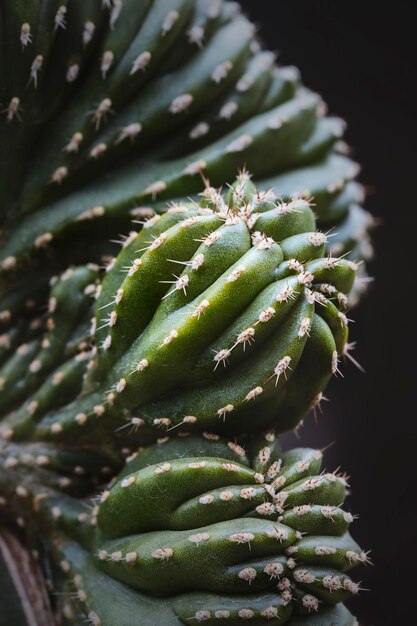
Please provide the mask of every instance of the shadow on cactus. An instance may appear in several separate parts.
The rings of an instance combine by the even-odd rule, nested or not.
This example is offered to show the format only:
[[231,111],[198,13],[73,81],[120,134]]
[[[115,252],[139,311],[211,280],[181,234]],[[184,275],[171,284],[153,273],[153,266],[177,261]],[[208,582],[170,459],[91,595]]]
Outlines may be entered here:
[[[245,171],[224,197],[207,185],[199,202],[175,204],[163,214],[147,221],[140,233],[130,236],[102,279],[94,266],[78,267],[64,273],[52,286],[45,332],[20,346],[1,369],[3,412],[22,402],[8,417],[2,432],[8,438],[63,441],[142,444],[174,429],[192,431],[253,432],[273,424],[280,432],[294,427],[306,413],[320,402],[323,390],[332,374],[337,374],[339,361],[348,348],[348,319],[345,312],[358,267],[354,262],[326,254],[327,236],[318,230],[309,201],[295,196],[290,202],[279,202],[271,191],[258,192]],[[95,349],[71,356],[70,346],[85,346],[90,340],[86,326],[90,314],[92,293],[96,295]],[[76,399],[65,407],[55,408],[72,394]],[[19,381],[22,369],[29,368],[29,375]]]

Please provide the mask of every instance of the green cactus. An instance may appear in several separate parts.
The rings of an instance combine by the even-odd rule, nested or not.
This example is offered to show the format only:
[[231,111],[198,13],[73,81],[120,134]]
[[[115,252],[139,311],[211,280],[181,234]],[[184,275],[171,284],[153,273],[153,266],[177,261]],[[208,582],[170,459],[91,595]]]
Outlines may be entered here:
[[[325,386],[349,351],[347,310],[356,302],[367,280],[363,263],[372,253],[369,235],[372,219],[362,207],[364,191],[357,181],[358,167],[347,155],[342,120],[327,116],[322,99],[303,86],[296,68],[276,66],[274,54],[261,49],[254,28],[235,2],[220,0],[3,0],[0,9],[0,415],[0,503],[7,521],[18,525],[38,555],[48,582],[54,586],[59,619],[68,626],[135,626],[228,623],[353,626],[357,623],[342,603],[360,588],[344,572],[367,559],[346,531],[353,517],[342,510],[347,480],[335,474],[320,474],[321,453],[303,448],[282,454],[275,434],[257,435],[272,426],[278,433],[296,427],[305,414],[319,406]],[[110,479],[110,486],[98,497],[100,487]]]
[[[323,102],[301,84],[298,71],[292,67],[277,67],[273,54],[262,50],[252,25],[241,13],[237,3],[217,0],[114,0],[46,0],[5,0],[2,6],[0,37],[4,43],[1,54],[0,180],[8,181],[1,189],[0,204],[4,231],[0,257],[3,283],[9,284],[23,268],[33,267],[33,258],[49,258],[52,249],[56,263],[96,261],[110,250],[107,239],[118,232],[127,232],[140,207],[168,200],[198,193],[201,173],[216,187],[232,181],[237,168],[247,164],[261,190],[272,187],[284,198],[300,192],[313,197],[320,225],[328,229],[337,224],[338,238],[333,245],[340,255],[355,247],[359,258],[369,249],[369,239],[361,237],[369,224],[369,216],[359,205],[364,197],[361,187],[354,179],[359,168],[344,153],[342,120],[326,117]],[[74,249],[74,238],[83,243]]]
[[[309,201],[296,197],[288,202],[279,202],[269,192],[259,192],[244,171],[224,197],[207,185],[200,201],[171,207],[161,216],[149,220],[139,234],[131,234],[99,284],[96,266],[83,266],[67,271],[52,284],[46,330],[7,359],[0,372],[3,414],[14,408],[5,421],[3,435],[10,438],[70,442],[119,447],[153,441],[164,431],[195,431],[216,430],[233,434],[258,431],[272,423],[281,431],[291,428],[319,401],[324,388],[347,349],[348,321],[345,312],[357,267],[352,261],[325,255],[326,234],[318,231]],[[86,352],[83,348],[89,341],[86,323],[92,314],[92,295],[96,295],[94,349]],[[30,374],[20,381],[20,372],[28,366]],[[73,355],[69,347],[74,344],[80,353]]]
[[[207,621],[214,624],[221,618],[234,625],[250,620],[252,624],[280,623],[328,626],[339,624],[354,625],[354,619],[344,608],[335,606],[358,593],[359,587],[347,573],[354,566],[368,561],[367,556],[350,537],[348,528],[354,517],[341,508],[346,495],[346,479],[342,475],[321,472],[322,456],[321,451],[301,448],[282,453],[274,431],[247,441],[246,447],[218,436],[175,438],[132,456],[111,488],[101,493],[99,505],[90,512],[86,502],[58,494],[54,486],[46,487],[44,473],[52,473],[52,469],[34,469],[31,482],[21,485],[24,467],[16,464],[7,472],[0,472],[0,484],[7,497],[10,511],[15,511],[33,541],[39,542],[39,534],[48,539],[50,547],[41,559],[52,567],[51,580],[61,600],[61,610],[68,624],[81,624],[83,619],[104,626],[120,623],[127,626],[161,623],[167,626]],[[12,454],[13,444],[8,444],[2,454]]]

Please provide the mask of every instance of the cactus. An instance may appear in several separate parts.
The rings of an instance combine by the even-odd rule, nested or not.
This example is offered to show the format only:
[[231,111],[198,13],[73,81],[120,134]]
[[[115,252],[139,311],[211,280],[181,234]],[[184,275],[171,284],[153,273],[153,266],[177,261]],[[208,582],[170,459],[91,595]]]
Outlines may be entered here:
[[[173,625],[208,622],[329,626],[353,626],[357,623],[342,603],[360,589],[344,572],[367,559],[347,532],[352,516],[341,508],[346,494],[346,479],[336,474],[320,474],[321,452],[303,449],[282,453],[271,428],[279,433],[297,426],[306,413],[320,406],[325,386],[349,351],[347,310],[358,299],[367,277],[362,263],[372,252],[368,233],[373,221],[362,206],[364,191],[356,179],[358,167],[347,155],[342,120],[328,116],[321,98],[303,86],[296,68],[276,66],[274,54],[263,50],[251,24],[234,1],[205,0],[4,0],[0,9],[0,283],[0,500],[7,520],[18,525],[38,554],[46,576],[59,595],[55,603],[62,624],[104,626]],[[111,482],[100,498],[100,485]]]
[[[237,168],[247,164],[261,190],[273,187],[287,199],[297,192],[314,197],[320,226],[328,230],[337,224],[338,235],[333,244],[335,255],[353,250],[358,258],[369,253],[369,239],[365,236],[370,217],[360,206],[364,195],[361,187],[354,179],[359,168],[347,157],[341,139],[345,126],[340,119],[326,116],[323,101],[301,84],[298,71],[292,67],[277,67],[273,53],[262,50],[252,25],[241,13],[237,3],[214,0],[86,0],[81,3],[76,0],[4,0],[0,25],[0,36],[4,44],[1,55],[0,180],[7,181],[0,193],[3,228],[0,262],[3,283],[8,284],[24,269],[33,268],[34,258],[53,258],[63,264],[96,261],[109,252],[108,238],[118,232],[128,232],[131,220],[142,206],[160,210],[159,202],[197,194],[202,173],[217,187],[233,180]],[[74,237],[82,243],[74,249]]]
[[283,453],[274,431],[269,432],[238,444],[216,436],[175,438],[133,455],[109,489],[101,493],[98,505],[90,513],[86,503],[58,493],[55,488],[37,484],[37,474],[52,471],[34,469],[32,481],[22,490],[22,468],[16,465],[7,473],[0,474],[0,482],[7,495],[10,510],[16,511],[29,533],[39,541],[39,532],[49,539],[50,550],[43,557],[52,567],[52,582],[62,598],[60,609],[69,624],[81,624],[84,619],[103,626],[119,623],[129,626],[162,623],[166,626],[204,621],[215,624],[221,618],[234,625],[250,620],[252,624],[280,623],[328,626],[335,624],[355,625],[354,618],[339,604],[357,593],[359,588],[347,572],[353,567],[368,560],[367,556],[350,537],[348,528],[354,517],[341,508],[346,495],[347,480],[342,474],[321,472],[322,452],[301,447]]
[[[171,206],[163,215],[149,219],[139,234],[133,232],[101,280],[95,266],[81,266],[68,271],[52,283],[46,331],[19,349],[2,366],[2,413],[14,408],[5,421],[2,432],[8,438],[56,441],[120,447],[148,443],[165,431],[218,431],[233,434],[258,431],[272,424],[281,431],[291,428],[322,398],[322,391],[347,350],[348,296],[354,282],[357,265],[351,261],[326,255],[326,235],[317,230],[310,202],[297,196],[288,202],[278,201],[273,193],[258,191],[245,170],[224,197],[207,185],[199,202]],[[90,340],[81,332],[91,311],[91,294],[96,296],[94,350],[71,355],[68,349],[75,335],[77,351]],[[28,366],[30,374],[17,383],[21,371]]]

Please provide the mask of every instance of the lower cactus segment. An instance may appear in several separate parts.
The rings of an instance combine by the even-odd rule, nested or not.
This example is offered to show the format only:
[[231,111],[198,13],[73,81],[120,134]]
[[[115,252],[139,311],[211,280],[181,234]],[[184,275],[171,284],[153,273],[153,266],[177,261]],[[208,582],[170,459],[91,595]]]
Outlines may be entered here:
[[[0,472],[0,487],[7,510],[13,511],[40,555],[56,594],[58,609],[66,626],[80,626],[86,622],[98,626],[150,626],[156,624],[179,626],[204,622],[215,625],[222,620],[229,624],[287,624],[291,626],[354,626],[357,622],[341,604],[360,591],[348,573],[350,569],[367,561],[367,557],[347,532],[353,516],[342,508],[347,486],[345,476],[321,471],[322,452],[300,447],[283,453],[274,432],[270,431],[254,440],[232,442],[214,435],[181,437],[162,442],[132,456],[116,479],[95,500],[98,504],[59,493],[59,483],[46,476],[53,476],[56,468],[33,467],[29,478],[23,461],[12,463],[11,458],[18,459],[17,446],[8,443],[0,453],[9,467]],[[20,459],[28,455],[28,449],[22,448]]]
[[[215,624],[221,618],[233,624],[249,620],[253,623],[287,623],[295,615],[326,614],[326,607],[345,601],[358,592],[359,587],[347,573],[353,566],[367,561],[367,556],[350,537],[348,528],[354,517],[340,507],[346,496],[346,479],[340,475],[320,472],[322,457],[320,451],[299,448],[282,454],[273,432],[269,432],[252,446],[257,453],[248,456],[239,444],[218,440],[205,442],[203,455],[197,455],[198,439],[190,437],[160,446],[155,451],[159,463],[147,465],[152,449],[128,462],[117,482],[102,495],[98,511],[97,566],[111,577],[142,593],[169,599],[184,623],[206,622]],[[209,456],[210,445],[218,455],[220,445],[227,445],[229,452],[225,458]]]

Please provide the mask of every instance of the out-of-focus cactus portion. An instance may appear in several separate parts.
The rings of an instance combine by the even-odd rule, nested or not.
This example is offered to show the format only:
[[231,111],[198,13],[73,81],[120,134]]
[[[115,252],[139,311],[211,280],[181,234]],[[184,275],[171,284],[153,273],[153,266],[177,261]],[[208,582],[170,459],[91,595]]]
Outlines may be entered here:
[[202,174],[216,187],[232,182],[238,167],[248,166],[261,190],[273,187],[281,198],[290,198],[295,192],[314,199],[320,227],[334,229],[333,252],[338,255],[350,251],[357,259],[370,255],[370,244],[366,233],[371,220],[361,207],[364,191],[354,179],[359,169],[345,154],[344,124],[340,119],[326,116],[326,108],[320,97],[302,86],[297,68],[276,66],[274,54],[263,50],[256,37],[255,29],[236,3],[219,0],[74,0],[3,0],[0,21],[0,71],[2,78],[0,86],[0,208],[3,227],[0,262],[4,282],[14,281],[16,272],[32,270],[34,258],[53,259],[62,263],[97,261],[103,253],[112,253],[107,241],[119,232],[129,232],[131,221],[153,206],[159,211],[159,201],[191,196],[199,191]]

